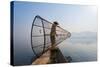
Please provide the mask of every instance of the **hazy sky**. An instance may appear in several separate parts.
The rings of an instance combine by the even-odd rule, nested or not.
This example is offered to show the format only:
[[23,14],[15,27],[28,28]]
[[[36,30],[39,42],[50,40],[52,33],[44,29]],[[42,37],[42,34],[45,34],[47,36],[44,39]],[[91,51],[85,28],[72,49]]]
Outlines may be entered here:
[[91,6],[75,5],[59,4],[42,3],[38,3],[24,2],[15,2],[15,18],[16,24],[22,25],[26,23],[29,23],[31,26],[34,17],[37,15],[39,15],[44,18],[51,22],[56,21],[58,21],[61,27],[71,32],[82,32],[86,31],[93,32],[97,32],[97,7],[95,6]]

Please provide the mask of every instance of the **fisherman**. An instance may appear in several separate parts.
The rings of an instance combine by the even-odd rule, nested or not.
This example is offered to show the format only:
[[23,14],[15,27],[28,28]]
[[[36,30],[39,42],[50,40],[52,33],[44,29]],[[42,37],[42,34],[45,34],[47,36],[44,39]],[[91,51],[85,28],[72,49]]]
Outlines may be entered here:
[[57,36],[56,32],[56,28],[58,24],[58,22],[54,21],[56,22],[53,22],[51,29],[50,36],[51,42],[51,46],[52,48],[51,49],[55,48],[56,43],[56,39],[55,36]]
[[51,43],[50,56],[50,63],[56,63],[57,62],[56,59],[56,50],[57,52],[56,44],[56,40],[55,36],[58,36],[56,32],[56,28],[58,24],[58,22],[54,21],[56,22],[53,22],[51,29],[50,35]]

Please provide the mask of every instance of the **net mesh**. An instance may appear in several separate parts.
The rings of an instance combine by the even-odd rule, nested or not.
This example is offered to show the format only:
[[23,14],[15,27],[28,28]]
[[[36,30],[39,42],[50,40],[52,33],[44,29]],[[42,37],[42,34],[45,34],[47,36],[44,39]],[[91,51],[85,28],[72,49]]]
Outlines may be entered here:
[[[31,42],[32,48],[34,52],[36,55],[36,56],[40,56],[41,55],[47,50],[48,50],[48,49],[51,44],[50,37],[50,33],[52,25],[52,23],[44,19],[39,16],[36,16],[34,19],[31,30]],[[56,32],[58,36],[56,36],[56,45],[57,45],[63,41],[71,36],[70,32],[69,32],[58,26],[56,28]]]

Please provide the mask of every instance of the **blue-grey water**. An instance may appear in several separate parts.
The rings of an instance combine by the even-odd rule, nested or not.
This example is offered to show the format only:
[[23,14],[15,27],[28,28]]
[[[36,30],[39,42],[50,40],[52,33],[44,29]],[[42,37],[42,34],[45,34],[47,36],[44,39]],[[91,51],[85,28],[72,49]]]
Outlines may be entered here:
[[[71,56],[72,60],[72,62],[76,62],[91,61],[96,61],[97,59],[97,37],[96,33],[91,32],[87,33],[91,35],[87,35],[86,32],[81,32],[83,33],[72,33],[72,36],[69,38],[65,40],[61,43],[58,45],[60,49],[65,57],[70,56]],[[34,58],[35,57],[31,47],[30,37],[29,35],[25,35],[25,33],[23,36],[23,31],[20,31],[20,33],[14,33],[15,36],[14,41],[14,64],[17,65],[24,65],[31,64]],[[26,32],[26,34],[30,34],[30,32]],[[27,28],[26,31],[29,31]],[[15,30],[16,32],[18,31],[16,30]]]
[[[72,37],[68,39],[67,39],[60,44],[59,43],[59,48],[60,48],[62,52],[65,57],[70,56],[71,56],[72,60],[72,62],[82,62],[86,61],[84,62],[89,61],[96,61],[97,59],[97,39],[96,34],[95,34],[91,32],[89,32],[86,36],[85,33],[81,33],[77,35],[74,35],[72,32]],[[81,35],[82,34],[84,35]],[[88,35],[89,34],[91,35]]]

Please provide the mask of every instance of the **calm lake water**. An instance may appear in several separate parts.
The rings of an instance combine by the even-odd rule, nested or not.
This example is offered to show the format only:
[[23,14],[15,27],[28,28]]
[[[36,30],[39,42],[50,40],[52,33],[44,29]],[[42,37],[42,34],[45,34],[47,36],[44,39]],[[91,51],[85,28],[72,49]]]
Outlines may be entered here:
[[[78,62],[91,61],[96,61],[97,59],[97,38],[95,37],[88,37],[88,35],[84,37],[80,36],[83,38],[75,37],[72,36],[71,38],[67,39],[60,44],[58,45],[61,50],[63,54],[63,55],[67,57],[67,56],[71,56],[72,60],[72,62]],[[88,38],[85,38],[86,37]]]
[[[61,43],[58,45],[63,54],[63,55],[67,57],[67,56],[71,56],[72,58],[72,62],[76,62],[91,61],[96,61],[97,59],[97,36],[91,33],[88,33],[93,35],[74,35],[72,32],[72,36],[69,38],[65,40]],[[14,38],[14,64],[17,65],[25,65],[29,64],[30,65],[35,57],[33,51],[32,52],[31,42],[29,34],[31,33],[27,32],[23,35],[23,31],[20,31],[20,33],[14,33],[15,37]],[[28,31],[28,29],[25,30]],[[24,35],[27,34],[29,35]]]

